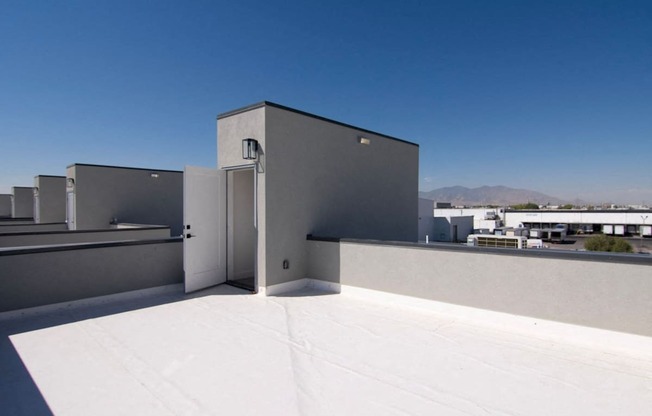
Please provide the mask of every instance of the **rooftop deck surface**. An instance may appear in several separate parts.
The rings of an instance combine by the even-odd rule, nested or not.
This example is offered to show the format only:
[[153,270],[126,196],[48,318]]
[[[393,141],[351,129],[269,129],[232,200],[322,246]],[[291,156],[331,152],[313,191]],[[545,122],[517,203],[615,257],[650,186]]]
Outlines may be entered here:
[[648,355],[624,354],[556,342],[456,319],[430,311],[401,307],[345,294],[332,294],[309,289],[274,297],[253,296],[229,286],[220,286],[189,296],[170,291],[27,315],[0,316],[0,405],[2,414],[24,415],[398,415],[648,415],[652,405],[652,364]]

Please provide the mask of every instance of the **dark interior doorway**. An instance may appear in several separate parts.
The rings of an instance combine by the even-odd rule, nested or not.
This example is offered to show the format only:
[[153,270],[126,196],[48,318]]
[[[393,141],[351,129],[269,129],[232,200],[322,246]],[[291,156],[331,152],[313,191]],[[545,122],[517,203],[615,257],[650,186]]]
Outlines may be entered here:
[[255,224],[255,178],[253,169],[228,171],[227,182],[227,227],[228,231],[227,238],[227,283],[247,290],[256,291],[255,261],[257,236]]

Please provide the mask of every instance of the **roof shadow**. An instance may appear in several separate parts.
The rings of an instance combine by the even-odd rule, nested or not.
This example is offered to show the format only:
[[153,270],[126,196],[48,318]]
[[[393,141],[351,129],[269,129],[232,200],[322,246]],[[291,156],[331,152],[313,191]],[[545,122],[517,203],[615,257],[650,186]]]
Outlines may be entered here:
[[2,403],[2,410],[3,414],[12,415],[53,415],[53,414],[22,361],[18,353],[5,333],[0,336],[0,373],[2,376],[0,379],[0,403]]
[[99,299],[88,304],[73,303],[55,310],[26,310],[21,314],[17,311],[0,314],[0,385],[0,413],[10,415],[52,415],[52,412],[9,337],[13,335],[86,320],[198,298],[212,296],[249,295],[250,292],[227,285],[221,285],[189,294],[184,294],[181,284],[178,290],[172,290],[164,293],[148,294],[137,296],[114,297],[106,300]]

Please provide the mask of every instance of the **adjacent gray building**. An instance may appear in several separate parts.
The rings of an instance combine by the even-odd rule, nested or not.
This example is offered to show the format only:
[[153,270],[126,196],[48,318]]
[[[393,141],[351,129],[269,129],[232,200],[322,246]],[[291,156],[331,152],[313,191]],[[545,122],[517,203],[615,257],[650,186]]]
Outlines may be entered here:
[[0,194],[0,217],[11,217],[12,215],[12,195],[10,194]]
[[74,164],[67,167],[67,186],[66,191],[68,228],[72,230],[98,229],[107,228],[116,223],[131,223],[170,226],[172,235],[181,235],[183,216],[183,172],[166,170],[81,164]]
[[32,187],[12,187],[12,218],[33,218],[34,212],[34,192]]
[[[308,272],[307,246],[306,235],[311,235],[402,241],[416,241],[418,237],[418,145],[399,139],[268,102],[263,102],[218,116],[218,171],[215,185],[206,185],[211,191],[196,190],[186,177],[186,237],[186,290],[193,290],[230,279],[236,280],[249,277],[253,286],[261,289],[305,278]],[[205,264],[204,259],[191,254],[211,245],[215,247],[204,250],[216,260],[213,264]],[[251,139],[249,150],[256,150],[256,159],[245,159],[244,139]],[[227,232],[227,224],[234,224],[242,231]],[[219,206],[213,209],[204,209],[210,200]],[[210,171],[198,171],[199,177],[208,178]],[[218,249],[226,254],[214,256]],[[209,223],[215,224],[217,228],[209,228]],[[196,211],[188,207],[197,204]],[[192,284],[193,279],[204,283]],[[219,236],[209,242],[210,236]]]
[[61,176],[39,175],[34,178],[34,223],[62,223],[66,221],[66,176]]

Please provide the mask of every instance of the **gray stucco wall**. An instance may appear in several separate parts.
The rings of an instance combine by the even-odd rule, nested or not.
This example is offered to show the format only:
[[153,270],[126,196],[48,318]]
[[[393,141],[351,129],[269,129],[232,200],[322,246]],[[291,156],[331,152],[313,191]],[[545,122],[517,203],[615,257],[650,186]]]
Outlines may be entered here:
[[34,209],[33,194],[33,187],[12,187],[12,194],[13,195],[12,202],[12,218],[32,218]]
[[12,215],[12,208],[11,195],[9,194],[0,194],[0,217],[11,217]]
[[266,248],[266,198],[265,194],[266,180],[265,172],[266,168],[266,159],[265,150],[266,146],[265,125],[265,109],[261,107],[248,111],[219,118],[217,122],[217,152],[218,168],[223,169],[244,165],[254,166],[254,162],[242,160],[242,138],[255,138],[259,143],[260,147],[259,151],[258,166],[256,170],[256,178],[258,185],[256,190],[257,208],[257,216],[256,273],[259,286],[266,286],[265,278],[266,274],[265,252]]
[[0,251],[0,312],[112,294],[172,284],[181,283],[183,278],[182,243],[180,239],[171,239],[166,241],[99,244],[82,248],[58,248],[54,247],[49,250],[34,250]]
[[434,236],[434,215],[433,217],[434,209],[434,201],[429,199],[419,198],[418,203],[418,241],[425,241],[427,235],[430,241],[432,241]]
[[[353,237],[416,241],[418,234],[418,146],[274,105],[264,104],[218,116],[218,166],[223,169],[250,163],[242,159],[241,145],[243,139],[249,137],[258,140],[260,145],[257,172],[257,205],[258,215],[257,274],[259,286],[269,286],[303,278],[308,269],[305,235],[311,233]],[[357,141],[360,136],[370,139],[371,145],[362,145]],[[290,269],[283,269],[283,260],[289,260]]]
[[34,178],[34,185],[38,190],[38,197],[34,197],[34,218],[36,223],[52,223],[65,222],[66,218],[66,176],[51,176],[39,175]]
[[[266,107],[267,143],[266,152],[267,284],[272,285],[299,279],[305,276],[308,269],[305,240],[305,235],[310,234],[407,241],[416,241],[418,233],[418,146],[274,107]],[[359,144],[358,140],[360,136],[370,139],[370,145]],[[290,269],[283,270],[282,262],[289,259]]]
[[242,139],[249,138],[253,138],[257,140],[261,146],[261,156],[259,159],[261,165],[265,166],[265,157],[263,153],[266,146],[265,125],[265,107],[260,107],[251,110],[219,118],[217,122],[217,153],[218,167],[222,169],[247,164],[254,165],[253,161],[242,160]]
[[[183,220],[183,172],[152,169],[130,168],[75,164],[67,168],[67,177],[74,179],[74,189],[75,199],[74,206],[76,226],[77,230],[109,228],[112,219],[116,218],[119,222],[170,226],[173,235],[181,235]],[[159,177],[151,177],[154,172]]]
[[420,247],[383,245],[360,242],[343,242],[309,241],[310,268],[307,277],[358,287],[478,308],[648,336],[652,336],[652,262],[645,258],[635,264],[591,260],[605,257],[587,253],[585,261],[566,258],[560,253],[558,258],[544,258],[504,251],[500,254],[468,248],[449,250],[432,246]]

